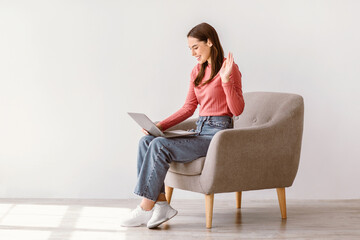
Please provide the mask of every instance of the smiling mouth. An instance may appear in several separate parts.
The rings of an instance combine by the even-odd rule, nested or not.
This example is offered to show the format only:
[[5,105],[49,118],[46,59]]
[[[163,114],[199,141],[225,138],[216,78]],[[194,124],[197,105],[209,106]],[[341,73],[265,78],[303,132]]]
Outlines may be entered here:
[[201,56],[199,56],[198,58],[197,56],[197,60],[200,60]]

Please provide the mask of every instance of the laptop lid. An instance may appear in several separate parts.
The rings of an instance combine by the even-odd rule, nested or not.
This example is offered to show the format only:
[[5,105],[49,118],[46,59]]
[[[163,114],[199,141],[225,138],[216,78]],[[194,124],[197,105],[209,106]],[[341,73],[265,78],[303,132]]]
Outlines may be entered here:
[[163,132],[144,114],[142,113],[136,113],[128,112],[128,113],[138,124],[152,135],[155,136],[160,136],[164,137],[165,136]]

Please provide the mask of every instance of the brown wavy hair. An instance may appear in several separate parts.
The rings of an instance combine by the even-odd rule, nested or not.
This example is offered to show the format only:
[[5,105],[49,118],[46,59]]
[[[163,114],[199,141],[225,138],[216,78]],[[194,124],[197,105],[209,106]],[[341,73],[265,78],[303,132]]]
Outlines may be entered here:
[[[197,39],[206,43],[209,39],[213,45],[212,44],[210,52],[211,64],[211,74],[209,79],[202,84],[203,85],[208,84],[215,76],[220,70],[223,63],[224,57],[224,52],[222,47],[217,33],[215,29],[210,25],[204,22],[204,23],[199,24],[192,28],[187,35],[187,37],[192,37]],[[199,85],[205,74],[205,70],[208,65],[207,61],[201,65],[201,68],[197,76],[194,81],[195,86]]]

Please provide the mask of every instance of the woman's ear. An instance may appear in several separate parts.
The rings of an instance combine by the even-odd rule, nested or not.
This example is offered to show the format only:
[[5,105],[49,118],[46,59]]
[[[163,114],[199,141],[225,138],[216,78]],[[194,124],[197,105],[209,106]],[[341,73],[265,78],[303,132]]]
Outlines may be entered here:
[[208,38],[207,40],[207,44],[210,48],[213,44],[212,43]]

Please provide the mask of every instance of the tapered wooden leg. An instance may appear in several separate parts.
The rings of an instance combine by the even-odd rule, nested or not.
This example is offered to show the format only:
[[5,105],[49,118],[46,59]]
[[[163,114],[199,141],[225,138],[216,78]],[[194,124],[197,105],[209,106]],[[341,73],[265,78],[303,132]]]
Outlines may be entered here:
[[241,208],[241,204],[242,192],[236,192],[236,208]]
[[168,203],[169,204],[170,204],[173,191],[173,188],[168,186],[165,186],[165,189],[166,199]]
[[277,188],[277,192],[279,204],[281,213],[282,219],[286,219],[287,218],[286,207],[286,201],[285,192],[285,188]]
[[206,217],[206,228],[211,228],[212,226],[213,207],[214,198],[214,194],[207,194],[205,195],[205,199]]

